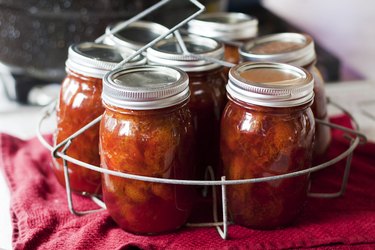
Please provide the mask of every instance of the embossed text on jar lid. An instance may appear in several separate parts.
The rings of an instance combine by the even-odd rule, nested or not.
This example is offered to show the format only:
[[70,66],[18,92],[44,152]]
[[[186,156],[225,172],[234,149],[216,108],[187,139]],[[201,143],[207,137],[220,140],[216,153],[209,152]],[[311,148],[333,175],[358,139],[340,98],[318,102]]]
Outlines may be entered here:
[[[100,44],[89,42],[82,42],[84,43],[74,44],[70,46],[68,54],[68,59],[66,62],[66,67],[78,73],[90,77],[101,78],[109,71],[115,68],[117,64],[125,59],[135,53],[135,51],[130,49],[124,48],[118,48],[110,45]],[[125,65],[142,65],[146,63],[146,59],[142,56],[137,56]]]
[[[187,72],[193,72],[205,71],[221,67],[221,65],[202,59],[198,59],[193,56],[184,54],[176,38],[172,36],[172,38],[161,40],[152,47],[147,50],[147,57],[149,64],[159,64],[175,66]],[[196,55],[209,57],[217,59],[222,59],[224,55],[224,46],[220,43],[213,39],[191,35],[182,37],[188,51]]]
[[227,93],[233,98],[247,103],[270,107],[289,107],[302,105],[312,101],[314,95],[313,90],[314,84],[312,75],[305,69],[286,64],[280,63],[260,62],[256,63],[246,62],[247,63],[242,63],[232,68],[229,73],[229,80],[227,86]]
[[[142,47],[147,44],[161,35],[165,34],[169,31],[168,28],[160,24],[148,21],[137,21],[130,24],[126,27],[114,34],[109,35],[104,41],[104,43],[112,45],[130,48],[136,50],[140,49]],[[118,24],[108,26],[106,29],[106,33],[109,34],[112,29],[121,24],[122,23],[116,23]]]
[[110,72],[103,77],[103,87],[102,98],[104,103],[109,105],[126,109],[141,110],[159,109],[176,105],[185,101],[189,98],[190,94],[188,78],[187,74],[178,68],[159,65],[146,65],[142,66],[136,66],[123,69],[120,69]]
[[278,33],[259,37],[243,45],[239,51],[243,62],[244,61],[267,61],[287,63],[297,66],[304,66],[310,64],[316,57],[313,38],[307,34],[291,33]]
[[256,17],[250,16],[246,14],[235,12],[217,12],[215,13],[207,13],[200,15],[196,18],[192,20],[188,23],[188,31],[194,34],[214,38],[218,38],[231,41],[236,40],[248,39],[252,38],[256,36],[258,31],[258,21]]

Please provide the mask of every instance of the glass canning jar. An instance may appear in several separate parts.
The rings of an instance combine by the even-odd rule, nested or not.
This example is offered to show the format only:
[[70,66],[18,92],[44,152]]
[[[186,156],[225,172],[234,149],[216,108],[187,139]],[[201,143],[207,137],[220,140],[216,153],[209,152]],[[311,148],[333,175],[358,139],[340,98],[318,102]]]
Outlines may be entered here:
[[[304,67],[306,69],[314,76],[314,90],[315,96],[312,108],[315,118],[328,121],[327,102],[325,91],[324,81],[321,74],[315,65],[316,61],[316,55],[314,47],[314,42],[311,36],[305,34],[293,33],[278,33],[257,38],[241,47],[240,50],[241,57],[243,61],[266,61],[287,63],[296,66]],[[324,161],[325,154],[330,144],[331,138],[331,131],[329,127],[321,124],[316,123],[316,130],[314,150],[313,159],[315,163],[320,163]]]
[[[147,58],[149,64],[160,64],[178,67],[187,73],[189,77],[189,85],[191,93],[190,101],[188,105],[191,111],[194,123],[197,147],[197,156],[198,166],[197,175],[199,179],[204,179],[204,174],[205,170],[208,165],[212,166],[216,172],[219,161],[219,128],[221,115],[227,101],[225,88],[226,78],[224,75],[222,66],[218,64],[202,59],[198,59],[190,55],[185,55],[174,37],[159,42],[147,50]],[[183,40],[188,51],[199,56],[206,56],[217,59],[222,59],[224,53],[224,49],[222,44],[212,39],[195,36],[183,36]]]
[[[223,174],[230,180],[235,180],[275,176],[309,168],[311,164],[312,151],[314,135],[314,118],[310,106],[313,99],[313,79],[310,73],[304,69],[285,64],[275,63],[243,63],[230,69],[230,78],[227,88],[229,100],[223,115],[221,125],[221,156],[223,164]],[[287,225],[297,216],[303,205],[306,198],[309,174],[296,177],[271,181],[227,186],[228,208],[233,221],[237,224],[252,228],[269,229]]]
[[[84,126],[104,112],[104,108],[101,103],[102,81],[102,77],[127,56],[131,55],[135,51],[128,49],[120,49],[107,45],[86,42],[70,46],[66,63],[66,70],[67,74],[61,86],[57,108],[57,129],[54,136],[55,146],[63,141]],[[99,140],[99,127],[97,124],[74,139],[66,152],[70,156],[84,162],[95,165],[100,165],[98,144]],[[72,163],[68,163],[70,178],[70,186],[73,191],[81,193],[96,194],[101,193],[101,178],[100,173],[90,170]],[[59,182],[65,186],[64,172],[62,159],[59,158],[54,161],[53,170]],[[127,64],[145,64],[145,58],[139,56]]]
[[[169,179],[184,179],[191,180],[194,176],[194,154],[193,150],[194,132],[191,115],[187,105],[190,93],[188,85],[188,76],[180,69],[157,65],[159,66],[142,66],[113,71],[105,76],[104,80],[102,100],[106,108],[100,126],[100,146],[101,164],[103,168],[131,174]],[[194,194],[194,188],[186,185],[165,184],[126,179],[103,173],[102,180],[103,198],[109,213],[122,229],[137,234],[155,234],[174,230],[184,225],[191,211]]]
[[206,37],[217,39],[225,43],[225,54],[224,59],[229,62],[236,64],[238,64],[240,60],[238,49],[238,45],[256,37],[258,30],[258,22],[257,18],[242,13],[234,12],[217,12],[215,13],[205,13],[192,20],[188,24],[188,32],[194,34]]

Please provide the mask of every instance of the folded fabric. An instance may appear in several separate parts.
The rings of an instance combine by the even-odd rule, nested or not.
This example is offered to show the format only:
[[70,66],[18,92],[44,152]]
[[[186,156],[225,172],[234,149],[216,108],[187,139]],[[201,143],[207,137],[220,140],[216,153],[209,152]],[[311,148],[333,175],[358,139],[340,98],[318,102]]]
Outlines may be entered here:
[[[232,249],[243,248],[258,249],[326,247],[330,249],[345,247],[375,248],[375,144],[369,143],[359,146],[355,151],[352,163],[350,175],[346,192],[344,196],[332,199],[309,198],[302,214],[291,226],[282,229],[265,231],[248,229],[237,225],[231,225],[228,229],[229,240],[222,240],[214,228],[193,228],[185,227],[176,232],[154,236],[141,236],[128,233],[119,228],[106,211],[99,212],[83,216],[75,216],[69,212],[64,188],[58,184],[50,169],[51,159],[51,153],[42,146],[36,138],[26,142],[6,134],[0,134],[0,166],[8,182],[11,194],[11,214],[13,226],[13,248],[18,249],[123,249],[131,248],[152,249]],[[333,192],[340,190],[341,180],[346,161],[342,161],[313,175],[312,189],[316,191]],[[348,148],[349,142],[342,136],[342,132],[334,132],[332,144],[329,151],[330,159]],[[74,194],[73,198],[75,207],[79,210],[95,209],[96,205],[91,200]],[[348,125],[349,119],[344,116],[333,120],[336,123]]]

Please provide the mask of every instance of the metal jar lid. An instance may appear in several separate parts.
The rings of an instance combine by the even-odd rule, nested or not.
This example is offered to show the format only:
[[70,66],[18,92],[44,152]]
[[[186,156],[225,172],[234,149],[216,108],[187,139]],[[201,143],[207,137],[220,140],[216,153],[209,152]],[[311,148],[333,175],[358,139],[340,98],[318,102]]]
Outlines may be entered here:
[[185,72],[177,68],[158,65],[145,65],[143,66],[138,66],[112,71],[105,75],[103,79],[103,86],[102,99],[105,104],[125,109],[138,110],[150,110],[164,108],[174,106],[187,100],[190,96],[188,76]]
[[118,46],[130,48],[136,50],[141,48],[147,44],[161,35],[166,34],[169,30],[164,26],[157,23],[146,21],[137,21],[130,24],[123,29],[114,34],[111,34],[111,30],[122,24],[123,22],[118,23],[114,25],[109,25],[106,29],[106,33],[111,35],[105,37],[104,43]]
[[[149,64],[160,64],[172,66],[176,66],[186,72],[198,72],[205,71],[221,67],[221,65],[202,59],[198,59],[193,56],[184,54],[176,38],[172,36],[172,38],[161,40],[152,47],[147,49],[147,58]],[[204,57],[204,56],[217,59],[222,59],[224,55],[224,45],[213,39],[196,36],[183,36],[183,40],[186,46],[187,50],[191,53]]]
[[305,69],[287,64],[266,62],[262,63],[260,62],[256,63],[246,62],[238,65],[232,68],[229,73],[229,80],[227,86],[227,93],[233,98],[246,103],[269,107],[290,107],[302,105],[312,101],[314,96],[313,90],[314,84],[312,75]]
[[242,13],[232,12],[220,12],[216,13],[208,13],[200,15],[195,19],[191,20],[188,24],[188,30],[189,32],[197,35],[231,41],[236,40],[250,39],[256,36],[258,31],[258,22],[257,18]]
[[[124,48],[117,48],[110,45],[100,44],[89,42],[83,42],[85,43],[74,44],[69,47],[68,56],[66,63],[66,67],[71,70],[77,73],[90,77],[98,78],[102,78],[105,74],[116,67],[118,63],[122,61],[126,58],[135,53],[135,51],[130,49]],[[146,63],[146,59],[142,56],[137,56],[128,63],[127,66],[132,65],[142,65]]]
[[239,52],[243,61],[267,61],[287,63],[297,66],[304,66],[309,64],[316,59],[316,55],[314,46],[314,42],[311,36],[305,34],[293,33],[278,33],[257,38],[245,44],[240,48]]

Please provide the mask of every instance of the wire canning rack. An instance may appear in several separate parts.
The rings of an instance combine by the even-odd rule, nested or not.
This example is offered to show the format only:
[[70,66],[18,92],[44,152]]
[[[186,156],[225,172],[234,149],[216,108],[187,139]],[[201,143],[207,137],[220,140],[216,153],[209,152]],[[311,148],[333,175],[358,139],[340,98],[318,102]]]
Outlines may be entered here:
[[[99,209],[83,211],[76,211],[73,204],[68,168],[68,162],[72,163],[91,170],[128,179],[150,182],[168,184],[204,186],[206,192],[211,186],[213,197],[213,222],[209,223],[201,223],[187,224],[187,226],[196,227],[215,227],[222,238],[226,239],[230,222],[228,218],[226,188],[229,185],[233,185],[271,181],[305,175],[328,167],[342,160],[346,159],[346,165],[343,174],[340,191],[333,193],[308,193],[308,196],[322,198],[334,198],[343,195],[345,192],[350,171],[352,157],[354,149],[360,144],[366,142],[366,136],[359,132],[359,127],[352,115],[337,104],[329,100],[328,103],[337,107],[350,117],[355,129],[349,129],[345,127],[335,124],[316,119],[316,122],[343,131],[345,136],[350,142],[348,149],[343,152],[339,155],[319,165],[303,170],[280,175],[258,178],[234,180],[226,180],[226,176],[222,176],[220,180],[215,180],[215,176],[212,168],[209,165],[206,170],[206,176],[205,180],[189,180],[169,179],[150,177],[124,173],[105,169],[78,160],[67,155],[66,151],[73,142],[75,138],[96,124],[101,120],[101,115],[78,130],[58,145],[50,145],[42,135],[42,126],[46,119],[50,118],[56,112],[56,100],[42,110],[42,114],[39,120],[37,128],[37,136],[40,141],[52,154],[56,158],[62,158],[63,164],[68,206],[71,213],[77,215],[82,215],[107,209],[104,202],[97,197],[91,196],[92,201],[98,205]],[[232,67],[233,64],[223,61],[190,53],[186,47],[180,35],[178,29],[204,11],[204,6],[195,0],[190,0],[198,9],[196,12],[172,28],[167,33],[160,36],[143,47],[117,65],[116,69],[119,68],[138,55],[142,52],[167,36],[173,33],[177,39],[183,53],[193,56],[197,58],[215,62],[227,67]],[[130,19],[111,31],[112,34],[124,28],[131,23],[140,19],[172,0],[163,0]],[[221,197],[222,221],[219,221],[217,211],[218,204],[215,189],[216,185],[221,187]],[[102,42],[107,34],[97,38],[95,42]]]
[[[205,186],[206,188],[212,187],[213,191],[213,223],[200,223],[188,224],[188,226],[195,227],[208,227],[215,226],[223,239],[227,239],[228,226],[230,223],[228,220],[226,188],[227,185],[233,185],[271,181],[299,176],[315,172],[333,165],[338,162],[346,159],[346,164],[342,178],[340,190],[334,193],[308,193],[308,197],[323,198],[335,198],[343,195],[346,189],[350,171],[352,157],[355,149],[359,144],[367,143],[366,137],[359,130],[358,124],[351,114],[332,101],[328,100],[329,104],[334,106],[341,110],[350,117],[355,129],[349,129],[345,127],[316,119],[316,122],[344,132],[343,136],[349,140],[349,148],[337,156],[323,163],[304,170],[278,175],[267,177],[236,180],[226,180],[226,176],[222,176],[220,180],[215,180],[214,173],[209,165],[206,170],[206,180],[190,180],[168,179],[159,178],[129,174],[105,169],[78,160],[67,155],[66,151],[73,142],[72,141],[82,133],[100,121],[101,117],[97,118],[69,137],[66,142],[56,146],[50,145],[46,140],[41,133],[43,124],[47,118],[52,117],[55,111],[56,102],[54,102],[42,110],[42,114],[38,122],[37,135],[41,143],[52,153],[53,157],[63,158],[63,163],[67,196],[69,210],[76,215],[82,215],[95,212],[106,209],[105,203],[95,196],[90,196],[93,201],[100,207],[100,209],[83,211],[76,211],[73,204],[68,169],[68,161],[91,170],[128,179],[150,182],[168,184]],[[217,208],[217,199],[215,189],[216,185],[221,187],[222,205],[221,203],[223,216],[222,221],[218,221]]]

